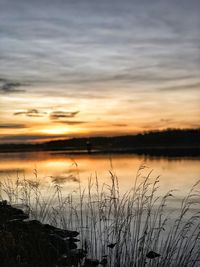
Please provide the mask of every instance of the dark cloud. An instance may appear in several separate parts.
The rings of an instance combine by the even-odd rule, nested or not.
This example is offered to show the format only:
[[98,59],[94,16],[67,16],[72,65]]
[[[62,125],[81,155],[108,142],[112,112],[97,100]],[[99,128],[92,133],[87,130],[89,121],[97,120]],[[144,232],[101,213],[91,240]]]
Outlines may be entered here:
[[20,115],[24,115],[28,117],[42,117],[46,114],[47,114],[46,112],[42,112],[36,109],[30,109],[26,111],[22,111],[16,112],[13,114],[16,116]]
[[52,112],[51,112],[49,116],[50,120],[52,120],[54,122],[70,125],[74,125],[87,123],[87,121],[74,120],[70,120],[73,118],[77,116],[77,114],[81,111],[73,111],[75,112],[69,111],[54,111]]
[[10,123],[6,124],[0,124],[0,128],[3,129],[21,129],[26,128],[28,127],[24,124],[17,124],[13,123]]
[[24,85],[18,82],[11,82],[4,79],[0,79],[0,84],[1,82],[0,88],[0,92],[5,93],[18,93],[25,92],[25,90],[23,89],[17,89],[22,86]]
[[55,135],[51,136],[38,134],[21,134],[19,135],[5,135],[7,136],[0,135],[0,141],[5,143],[25,143],[34,142],[47,141],[55,139],[63,139],[67,137],[73,137],[69,135]]
[[65,119],[69,118],[73,118],[80,112],[78,111],[73,112],[69,111],[53,111],[49,116],[51,120],[56,121],[62,119],[60,120],[67,118]]

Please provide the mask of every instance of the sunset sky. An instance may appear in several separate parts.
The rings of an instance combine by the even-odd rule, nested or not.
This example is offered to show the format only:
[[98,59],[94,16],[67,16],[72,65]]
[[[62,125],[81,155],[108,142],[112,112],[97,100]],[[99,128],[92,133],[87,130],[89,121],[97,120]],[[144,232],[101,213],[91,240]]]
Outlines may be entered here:
[[82,136],[89,136],[130,134],[150,130],[170,128],[196,128],[200,126],[200,0],[194,0],[55,0],[0,0],[0,142],[30,142],[43,141],[55,138],[66,138]]

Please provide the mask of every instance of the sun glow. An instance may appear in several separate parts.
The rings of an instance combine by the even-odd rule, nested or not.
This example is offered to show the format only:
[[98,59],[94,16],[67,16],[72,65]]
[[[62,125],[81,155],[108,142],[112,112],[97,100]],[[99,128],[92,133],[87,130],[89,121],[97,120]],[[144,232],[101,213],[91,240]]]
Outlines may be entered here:
[[52,128],[48,129],[44,129],[39,132],[43,133],[51,135],[64,134],[65,134],[69,132],[70,131],[66,128]]

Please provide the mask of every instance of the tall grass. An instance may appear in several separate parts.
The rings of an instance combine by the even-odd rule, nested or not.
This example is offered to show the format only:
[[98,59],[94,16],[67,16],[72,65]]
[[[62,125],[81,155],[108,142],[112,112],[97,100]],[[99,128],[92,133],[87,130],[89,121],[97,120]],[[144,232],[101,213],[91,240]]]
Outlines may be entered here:
[[[170,191],[160,198],[159,193],[159,177],[152,179],[152,171],[147,175],[143,176],[145,166],[141,166],[136,174],[135,183],[129,191],[123,194],[120,193],[120,188],[118,179],[114,172],[110,170],[110,184],[101,184],[97,176],[93,179],[89,177],[87,188],[82,188],[77,168],[77,179],[79,179],[78,193],[75,192],[65,195],[60,184],[55,184],[53,188],[49,189],[48,197],[44,197],[42,188],[36,170],[35,173],[35,180],[29,180],[24,177],[22,178],[17,177],[16,181],[7,178],[1,182],[0,187],[1,198],[8,199],[11,204],[21,204],[26,207],[31,217],[46,222],[65,229],[72,229],[80,232],[81,245],[88,253],[88,257],[101,260],[106,257],[109,263],[105,266],[125,267],[160,266],[190,266],[200,266],[200,212],[199,208],[200,200],[199,181],[192,187],[179,206],[172,215],[169,202],[174,198],[174,191]],[[153,260],[146,257],[149,251],[153,251],[161,255]]]

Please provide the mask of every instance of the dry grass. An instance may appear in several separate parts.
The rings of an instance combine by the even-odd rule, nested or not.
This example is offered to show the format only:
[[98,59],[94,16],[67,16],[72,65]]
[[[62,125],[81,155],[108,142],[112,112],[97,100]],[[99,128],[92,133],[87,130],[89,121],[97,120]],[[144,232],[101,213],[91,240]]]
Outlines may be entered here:
[[[188,194],[182,201],[180,206],[173,215],[170,215],[170,209],[166,206],[174,196],[173,190],[168,192],[163,196],[158,198],[159,186],[159,177],[152,179],[152,172],[143,177],[145,166],[141,166],[137,173],[134,187],[124,194],[121,194],[118,179],[114,172],[110,172],[111,181],[110,184],[99,184],[98,176],[94,179],[89,179],[87,188],[82,188],[80,181],[78,193],[72,193],[65,196],[60,185],[56,184],[51,188],[47,199],[43,195],[37,173],[35,170],[35,181],[17,177],[16,181],[7,178],[0,184],[0,196],[9,200],[10,204],[21,204],[26,207],[31,217],[67,229],[77,230],[80,232],[81,246],[88,251],[88,257],[102,260],[103,256],[107,255],[108,264],[106,266],[124,267],[163,266],[175,266],[200,266],[200,213],[198,204],[200,203],[199,181],[192,187]],[[155,251],[161,255],[153,260],[146,257],[148,251]],[[115,244],[112,249],[107,246],[111,244]],[[77,179],[79,179],[78,168],[77,170]]]

